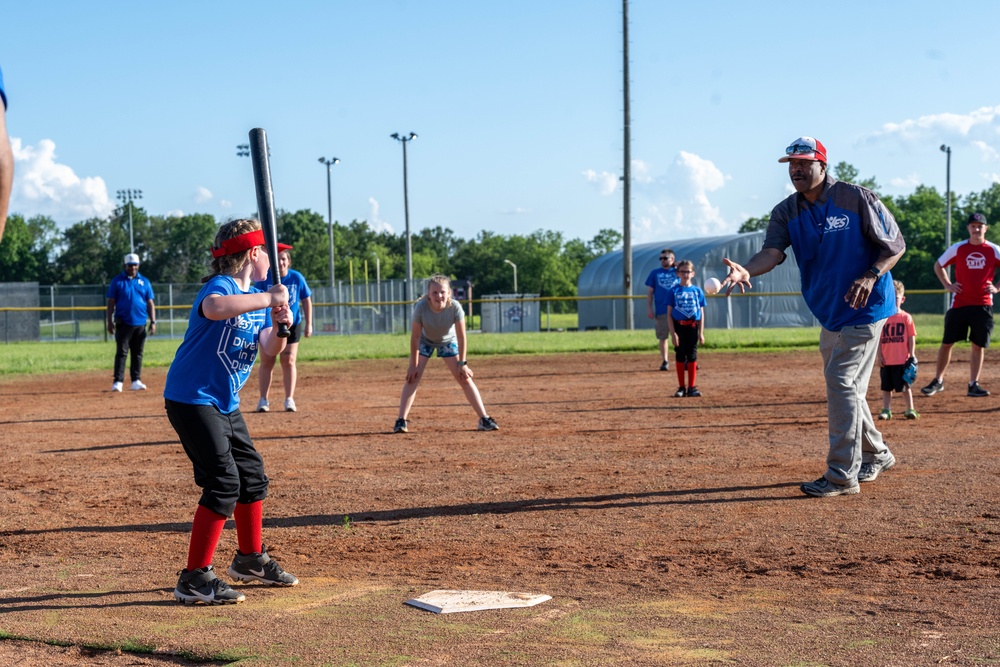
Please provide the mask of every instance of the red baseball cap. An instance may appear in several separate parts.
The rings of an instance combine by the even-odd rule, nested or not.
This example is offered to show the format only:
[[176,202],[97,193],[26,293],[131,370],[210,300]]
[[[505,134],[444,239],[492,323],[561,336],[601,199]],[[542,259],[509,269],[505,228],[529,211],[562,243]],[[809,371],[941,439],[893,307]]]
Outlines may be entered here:
[[825,146],[818,140],[812,137],[804,136],[793,141],[785,150],[786,155],[778,159],[779,163],[785,163],[792,159],[797,159],[819,161],[825,164],[827,163],[827,156]]

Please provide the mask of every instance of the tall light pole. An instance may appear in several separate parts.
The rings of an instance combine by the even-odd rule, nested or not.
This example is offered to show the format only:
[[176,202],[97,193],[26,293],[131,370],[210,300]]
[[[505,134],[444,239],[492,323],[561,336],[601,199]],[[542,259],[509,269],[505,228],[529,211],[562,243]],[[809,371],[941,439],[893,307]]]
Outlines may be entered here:
[[334,231],[332,215],[331,173],[331,167],[336,164],[339,164],[340,160],[335,157],[328,159],[320,156],[319,162],[326,165],[327,177],[328,205],[328,218],[330,249],[329,257],[330,265],[330,283],[331,287],[335,287],[335,263],[334,240]]
[[517,281],[517,265],[508,259],[504,259],[504,263],[509,264],[513,269],[513,277],[514,291],[515,295],[519,294],[518,290]]
[[412,245],[408,209],[407,168],[407,143],[418,137],[418,135],[411,131],[408,136],[402,136],[398,133],[393,133],[390,137],[402,143],[403,153],[404,208],[406,241],[406,262],[407,278],[404,288],[404,297],[407,302],[411,301],[411,284],[413,279],[412,258]]
[[[950,168],[951,150],[950,146],[942,144],[939,149],[946,154],[946,216],[945,239],[945,250],[949,249],[951,245],[952,209],[952,205],[950,189]],[[950,293],[946,291],[944,298],[944,304],[945,314],[948,310],[950,305]]]
[[127,208],[128,212],[130,243],[130,254],[135,252],[134,242],[132,210],[133,204],[133,199],[142,199],[142,190],[125,189],[117,191],[117,198],[122,204],[122,208]]
[[625,297],[625,326],[627,330],[634,330],[634,312],[632,294],[632,258],[630,204],[631,179],[630,174],[630,113],[628,27],[628,0],[623,0],[623,69],[624,119],[624,151],[623,196],[623,290]]

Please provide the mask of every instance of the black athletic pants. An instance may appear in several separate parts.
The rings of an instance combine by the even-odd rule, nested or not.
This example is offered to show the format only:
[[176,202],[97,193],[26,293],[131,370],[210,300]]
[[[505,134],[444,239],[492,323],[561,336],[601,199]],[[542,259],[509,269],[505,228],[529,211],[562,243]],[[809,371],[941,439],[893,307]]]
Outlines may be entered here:
[[141,379],[143,350],[146,337],[145,325],[135,326],[128,325],[119,320],[115,324],[116,353],[114,365],[114,381],[123,383],[126,359],[131,351],[130,375],[132,381]]
[[231,517],[237,503],[247,504],[262,500],[267,496],[269,481],[265,473],[262,458],[253,445],[241,412],[237,409],[228,414],[221,413],[216,406],[181,403],[165,399],[165,406],[168,418],[179,437],[185,451],[192,463],[196,483],[203,491],[199,504],[220,515]]

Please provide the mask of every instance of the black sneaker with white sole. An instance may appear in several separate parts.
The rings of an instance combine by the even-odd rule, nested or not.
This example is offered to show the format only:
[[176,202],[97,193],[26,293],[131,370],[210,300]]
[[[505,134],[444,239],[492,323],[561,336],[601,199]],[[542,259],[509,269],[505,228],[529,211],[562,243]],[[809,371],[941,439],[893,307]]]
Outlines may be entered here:
[[236,604],[244,601],[246,596],[235,590],[217,577],[211,565],[193,570],[181,570],[178,582],[173,593],[177,600],[186,604],[204,604],[209,605]]
[[274,586],[296,586],[300,581],[293,575],[284,571],[282,567],[268,556],[266,547],[262,547],[262,553],[243,554],[237,551],[228,572],[230,576],[237,580],[245,582],[251,582],[255,581]]
[[393,429],[393,433],[408,433],[408,420],[400,418],[396,420]]
[[986,397],[990,396],[990,392],[980,386],[977,381],[971,383],[968,385],[967,396],[972,397]]
[[939,392],[943,391],[944,386],[942,381],[934,378],[929,384],[921,389],[921,391],[924,395],[931,396]]
[[499,429],[499,427],[495,420],[491,416],[487,416],[479,419],[477,426],[478,431],[494,431]]

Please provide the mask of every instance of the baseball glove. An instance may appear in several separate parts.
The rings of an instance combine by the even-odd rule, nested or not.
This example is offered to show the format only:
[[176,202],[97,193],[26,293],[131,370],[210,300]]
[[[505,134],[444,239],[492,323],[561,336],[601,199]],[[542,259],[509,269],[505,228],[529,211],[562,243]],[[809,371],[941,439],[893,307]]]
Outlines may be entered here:
[[904,365],[902,377],[903,380],[907,385],[912,386],[916,378],[918,369],[918,363],[916,358],[911,356]]

